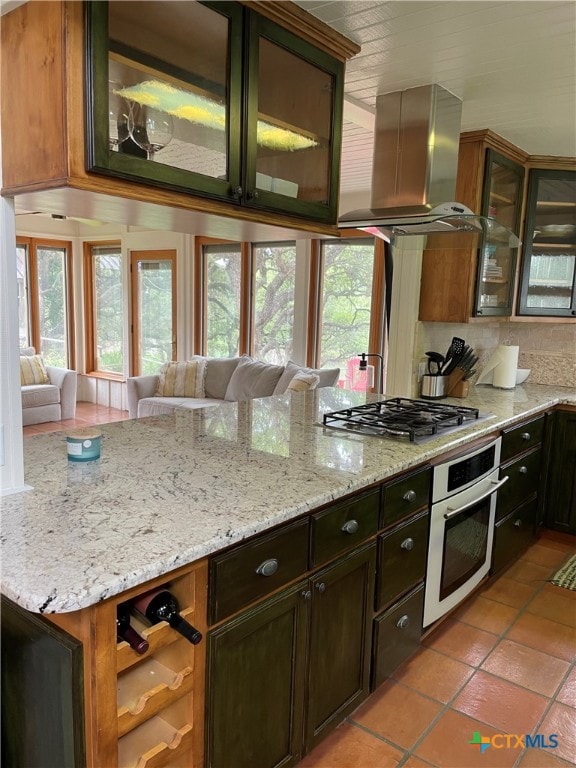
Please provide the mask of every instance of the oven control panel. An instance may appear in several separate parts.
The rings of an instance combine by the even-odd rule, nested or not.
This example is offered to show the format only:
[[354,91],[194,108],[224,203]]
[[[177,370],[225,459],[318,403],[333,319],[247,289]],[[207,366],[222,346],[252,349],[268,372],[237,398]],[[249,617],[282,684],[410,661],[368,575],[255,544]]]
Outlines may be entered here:
[[483,446],[468,454],[458,457],[439,465],[434,468],[433,483],[433,503],[446,498],[469,487],[498,467],[500,462],[501,437],[498,437],[487,445]]

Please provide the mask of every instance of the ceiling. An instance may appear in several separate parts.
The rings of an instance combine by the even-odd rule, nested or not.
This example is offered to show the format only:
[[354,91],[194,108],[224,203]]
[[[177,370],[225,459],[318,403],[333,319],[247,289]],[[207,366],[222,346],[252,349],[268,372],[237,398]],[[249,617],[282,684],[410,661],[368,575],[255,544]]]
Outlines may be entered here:
[[534,1],[454,0],[441,2],[352,0],[296,0],[297,4],[361,46],[362,51],[347,63],[345,83],[346,102],[343,141],[341,192],[345,195],[369,190],[371,183],[372,145],[372,119],[377,95],[433,83],[440,85],[462,99],[462,131],[489,128],[532,155],[576,156],[576,2]]

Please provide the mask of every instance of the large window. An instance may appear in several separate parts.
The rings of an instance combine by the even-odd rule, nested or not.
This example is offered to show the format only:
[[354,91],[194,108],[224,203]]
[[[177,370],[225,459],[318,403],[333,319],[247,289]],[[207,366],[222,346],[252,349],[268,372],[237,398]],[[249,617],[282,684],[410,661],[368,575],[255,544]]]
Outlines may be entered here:
[[254,356],[260,359],[275,364],[285,364],[292,357],[293,347],[294,313],[296,262],[296,253],[295,242],[259,244],[253,246],[253,289],[254,303],[252,339]]
[[240,244],[230,244],[224,245],[212,244],[204,246],[204,281],[205,329],[204,346],[205,354],[214,357],[233,357],[244,351],[240,345],[241,317],[242,261],[242,252]]
[[71,244],[63,241],[54,241],[32,238],[17,238],[17,264],[19,289],[20,341],[22,345],[32,344],[43,356],[47,364],[62,367],[72,367],[74,363],[71,275],[72,267]]
[[122,376],[124,372],[125,362],[125,347],[124,334],[125,320],[124,281],[124,263],[120,243],[92,244],[86,243],[85,248],[85,268],[87,292],[85,299],[87,342],[87,371],[112,374]]

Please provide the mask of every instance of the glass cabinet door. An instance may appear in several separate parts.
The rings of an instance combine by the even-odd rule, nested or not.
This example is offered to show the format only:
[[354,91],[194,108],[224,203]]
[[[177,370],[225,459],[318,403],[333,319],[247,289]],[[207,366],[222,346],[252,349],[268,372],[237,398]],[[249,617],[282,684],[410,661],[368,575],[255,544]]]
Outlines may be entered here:
[[274,208],[320,220],[336,221],[342,112],[343,64],[261,16],[251,14],[248,47],[250,59],[249,64],[246,130],[247,134],[245,184],[246,203],[262,207]]
[[[484,237],[479,252],[475,316],[508,316],[512,314],[514,285],[517,254],[517,248],[510,247],[506,235],[499,242],[498,235],[498,226],[495,226],[491,238]],[[519,235],[524,168],[490,149],[487,149],[481,214],[496,219],[498,223]]]
[[92,82],[89,122],[92,127],[91,168],[180,188],[226,197],[235,195],[240,184],[240,147],[241,127],[242,7],[235,2],[210,3],[146,0],[90,3],[89,20],[89,65]]
[[576,260],[576,171],[530,170],[521,280],[521,288],[518,310],[518,315],[563,316],[576,316],[575,264]]

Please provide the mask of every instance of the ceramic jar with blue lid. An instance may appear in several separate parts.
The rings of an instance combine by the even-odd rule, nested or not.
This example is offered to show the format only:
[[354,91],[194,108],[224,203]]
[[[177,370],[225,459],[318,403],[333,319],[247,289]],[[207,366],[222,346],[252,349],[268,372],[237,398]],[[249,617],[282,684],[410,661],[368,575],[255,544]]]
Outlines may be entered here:
[[102,432],[92,427],[85,428],[80,428],[68,431],[66,439],[67,443],[67,453],[69,461],[80,462],[92,461],[100,458]]

